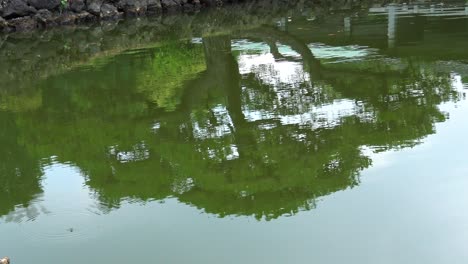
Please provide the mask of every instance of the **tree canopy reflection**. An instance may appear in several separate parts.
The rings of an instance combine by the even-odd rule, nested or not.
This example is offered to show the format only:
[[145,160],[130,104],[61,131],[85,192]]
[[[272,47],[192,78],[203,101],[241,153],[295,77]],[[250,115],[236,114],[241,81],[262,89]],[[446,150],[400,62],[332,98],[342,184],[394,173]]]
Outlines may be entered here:
[[[307,44],[284,32],[269,27],[230,35],[205,37],[200,41],[187,40],[167,43],[154,48],[129,52],[40,81],[31,96],[40,95],[41,100],[8,94],[19,103],[22,97],[28,106],[11,109],[6,103],[0,117],[3,147],[0,153],[3,160],[1,170],[0,215],[10,213],[18,203],[25,205],[40,192],[41,165],[47,164],[53,155],[58,162],[67,162],[78,166],[86,177],[86,184],[96,192],[101,202],[111,208],[119,207],[125,198],[145,201],[176,197],[181,201],[217,215],[250,215],[260,219],[271,219],[313,208],[318,197],[358,185],[360,171],[370,166],[373,161],[364,153],[364,147],[377,151],[414,146],[424,137],[435,132],[433,123],[445,121],[446,117],[438,108],[439,103],[457,99],[458,95],[452,86],[450,74],[437,72],[416,63],[408,63],[404,68],[379,70],[365,65],[367,60],[344,63],[324,64]],[[384,65],[386,61],[377,59],[377,63]]]

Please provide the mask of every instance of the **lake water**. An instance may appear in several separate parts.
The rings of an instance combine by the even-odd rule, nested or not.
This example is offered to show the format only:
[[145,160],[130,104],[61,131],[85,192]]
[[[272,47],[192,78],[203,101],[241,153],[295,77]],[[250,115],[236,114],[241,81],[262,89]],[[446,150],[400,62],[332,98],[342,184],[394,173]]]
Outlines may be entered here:
[[373,263],[468,263],[468,223],[468,101],[468,8],[463,5],[392,5],[387,7],[321,13],[316,10],[298,9],[239,15],[239,10],[215,11],[193,15],[171,16],[157,20],[142,18],[114,24],[4,36],[0,40],[0,256],[9,256],[15,263]]

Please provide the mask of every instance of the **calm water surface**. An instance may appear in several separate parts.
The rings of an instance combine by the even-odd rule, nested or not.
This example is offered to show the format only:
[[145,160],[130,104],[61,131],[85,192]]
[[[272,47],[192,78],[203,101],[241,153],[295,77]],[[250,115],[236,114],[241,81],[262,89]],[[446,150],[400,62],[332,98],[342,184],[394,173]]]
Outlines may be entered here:
[[[18,37],[2,37],[0,72],[0,254],[9,256],[17,263],[429,263],[468,263],[468,223],[468,140],[468,103],[465,99],[468,80],[468,9],[463,6],[410,6],[404,5],[323,15],[306,10],[285,13],[248,27],[221,27],[209,33],[195,29],[205,27],[202,21],[194,21],[192,28],[168,26],[157,30],[147,28],[152,22],[131,21],[126,30],[136,30],[147,39],[115,41],[124,35],[112,26]],[[148,37],[151,31],[162,38],[155,40]],[[229,21],[225,14],[208,14]]]

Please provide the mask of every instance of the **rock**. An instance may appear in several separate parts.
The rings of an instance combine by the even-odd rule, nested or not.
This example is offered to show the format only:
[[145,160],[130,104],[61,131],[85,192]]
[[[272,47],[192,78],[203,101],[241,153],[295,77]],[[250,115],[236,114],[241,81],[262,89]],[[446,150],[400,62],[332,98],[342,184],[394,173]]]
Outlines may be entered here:
[[161,4],[164,9],[171,9],[178,8],[180,5],[179,1],[175,0],[161,0]]
[[61,2],[60,0],[28,0],[29,5],[37,9],[45,9],[52,10],[57,8],[60,6]]
[[0,14],[3,18],[8,19],[25,16],[33,14],[35,14],[37,11],[34,7],[28,6],[26,2],[23,0],[5,0],[7,1],[2,1],[0,8]]
[[71,10],[78,13],[84,10],[86,6],[85,1],[83,0],[68,0],[68,4],[70,9]]
[[8,257],[7,257],[0,259],[0,264],[10,264],[10,261]]
[[[9,31],[8,22],[4,19],[1,17],[0,18],[0,33],[3,32],[7,32]],[[1,47],[3,42],[0,38],[0,49]],[[1,264],[1,261],[0,263]]]
[[193,12],[197,10],[198,8],[198,6],[194,4],[188,3],[187,3],[183,5],[183,11],[186,12]]
[[145,13],[146,13],[147,8],[148,4],[148,0],[119,0],[117,3],[117,8],[124,11],[126,15],[141,15]]
[[92,14],[96,16],[99,16],[101,11],[102,1],[103,0],[86,0],[86,11],[87,11]]
[[147,13],[158,13],[162,11],[162,9],[161,0],[119,0],[117,4],[118,9],[124,11],[126,15],[141,15]]
[[161,12],[162,8],[162,6],[160,0],[147,0],[147,12],[153,13],[157,12]]
[[94,21],[96,20],[96,16],[93,15],[88,12],[84,11],[82,11],[76,15],[76,19],[77,23],[90,22]]
[[46,9],[41,9],[39,10],[38,10],[35,16],[37,18],[42,19],[40,20],[45,20],[52,19],[53,15],[52,12]]
[[46,9],[42,9],[38,11],[34,17],[39,27],[45,27],[43,28],[50,26],[55,23],[54,20],[53,13]]
[[[4,30],[6,27],[7,29],[8,23],[5,19],[4,19],[1,17],[0,18],[0,32]],[[1,264],[1,261],[0,263]]]
[[119,13],[116,7],[108,3],[106,3],[102,5],[100,11],[100,17],[105,19],[110,18],[116,17],[120,14]]
[[68,11],[67,12],[63,12],[56,20],[56,22],[60,25],[71,25],[75,24],[76,18],[77,20],[77,16],[75,13]]
[[13,29],[15,31],[29,31],[34,29],[37,28],[37,23],[35,19],[29,16],[24,16],[26,17],[21,17],[12,19],[8,21],[9,23],[9,27]]

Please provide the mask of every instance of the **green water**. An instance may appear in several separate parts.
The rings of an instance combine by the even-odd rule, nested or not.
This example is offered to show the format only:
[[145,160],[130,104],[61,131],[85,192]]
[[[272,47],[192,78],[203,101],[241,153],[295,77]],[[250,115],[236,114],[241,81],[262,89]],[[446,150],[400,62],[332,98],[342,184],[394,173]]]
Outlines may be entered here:
[[7,255],[16,263],[420,263],[467,263],[468,223],[467,102],[465,96],[468,86],[468,7],[393,6],[389,8],[319,14],[309,10],[287,10],[268,17],[254,16],[258,24],[229,26],[222,24],[206,30],[213,18],[230,22],[236,13],[222,12],[172,18],[181,26],[142,19],[125,22],[120,29],[114,25],[1,37],[0,64],[0,255]]

